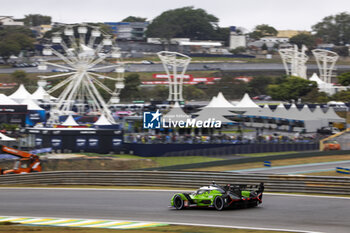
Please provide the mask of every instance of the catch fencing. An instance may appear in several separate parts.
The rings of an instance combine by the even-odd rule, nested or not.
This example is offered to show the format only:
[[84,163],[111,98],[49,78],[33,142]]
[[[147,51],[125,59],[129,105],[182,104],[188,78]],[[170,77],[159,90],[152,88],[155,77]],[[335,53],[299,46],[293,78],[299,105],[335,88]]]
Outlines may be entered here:
[[163,187],[186,188],[197,188],[201,186],[210,184],[214,181],[218,184],[242,184],[253,185],[264,182],[267,191],[274,192],[328,194],[350,195],[350,177],[330,177],[310,176],[288,175],[241,174],[225,172],[189,172],[183,171],[56,171],[54,172],[47,172],[23,174],[4,175],[0,176],[0,185],[92,185],[115,186],[144,186]]

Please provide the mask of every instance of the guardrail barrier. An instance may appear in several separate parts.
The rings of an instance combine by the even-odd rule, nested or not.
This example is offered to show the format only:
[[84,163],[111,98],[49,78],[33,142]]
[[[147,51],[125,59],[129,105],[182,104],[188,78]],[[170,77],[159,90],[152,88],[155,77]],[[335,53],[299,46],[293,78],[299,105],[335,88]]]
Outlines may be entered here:
[[292,175],[243,174],[224,172],[189,172],[183,171],[132,171],[62,171],[21,174],[4,175],[0,176],[0,185],[11,185],[15,184],[30,185],[92,185],[115,186],[148,186],[163,187],[186,188],[197,188],[204,185],[207,185],[214,181],[219,184],[246,184],[251,185],[263,182],[265,183],[266,191],[275,192],[312,193],[350,195],[350,177],[331,177]]

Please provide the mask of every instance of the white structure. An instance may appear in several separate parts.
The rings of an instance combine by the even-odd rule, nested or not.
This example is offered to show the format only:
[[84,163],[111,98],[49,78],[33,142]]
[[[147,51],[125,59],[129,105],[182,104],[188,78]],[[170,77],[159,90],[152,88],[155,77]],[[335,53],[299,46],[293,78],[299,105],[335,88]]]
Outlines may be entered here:
[[[74,105],[76,106],[78,115],[84,115],[86,104],[90,112],[98,112],[105,115],[110,122],[115,122],[105,101],[99,92],[98,87],[104,91],[111,95],[110,104],[118,103],[120,91],[124,88],[124,67],[120,60],[121,54],[119,47],[115,47],[114,40],[108,35],[100,30],[96,27],[85,25],[68,25],[61,31],[54,34],[52,38],[52,43],[61,45],[64,51],[63,54],[48,46],[43,49],[43,55],[55,55],[65,62],[64,65],[56,63],[46,62],[42,61],[38,67],[41,71],[47,69],[47,65],[70,71],[65,73],[48,76],[40,76],[42,83],[47,79],[61,77],[67,77],[62,81],[48,91],[49,95],[57,90],[61,90],[57,102],[51,112],[49,123],[58,123],[59,116],[71,114]],[[114,69],[117,74],[117,78],[108,77],[94,71],[106,71],[106,69]],[[115,90],[113,91],[100,81],[105,79],[111,80],[115,82]],[[116,63],[109,65],[100,65],[108,57],[116,58]],[[78,34],[78,38],[74,37]]]
[[19,21],[15,21],[12,16],[0,16],[0,24],[6,26],[23,26],[24,24],[24,23]]
[[248,93],[245,93],[243,97],[240,101],[240,102],[236,104],[233,108],[238,111],[243,111],[253,109],[255,108],[256,109],[260,108],[250,97]]
[[16,141],[16,139],[14,138],[9,137],[0,132],[0,142],[9,141]]
[[191,116],[188,115],[183,111],[178,102],[175,102],[175,103],[172,107],[169,112],[165,114],[162,118],[165,122],[169,122],[170,120],[175,121],[188,121],[186,120],[191,119]]
[[[147,43],[154,44],[159,44],[166,43],[168,42],[164,39],[160,38],[154,38],[148,37],[147,39]],[[190,40],[190,38],[171,38],[170,40],[170,44],[180,44],[182,42],[189,42]]]
[[169,95],[168,100],[171,101],[183,101],[183,94],[182,96],[183,88],[182,89],[183,81],[183,77],[185,73],[190,62],[191,58],[183,54],[175,52],[163,51],[157,53],[158,56],[162,62],[164,68],[168,76],[169,84]]
[[238,35],[231,32],[230,36],[229,47],[230,49],[234,49],[238,47],[246,47],[246,36],[244,35]]
[[23,105],[27,105],[27,110],[45,110],[38,105],[31,99],[27,98],[29,99],[26,99],[22,102],[20,103]]
[[46,101],[55,100],[56,98],[48,94],[42,86],[39,86],[36,91],[32,94],[32,99],[37,100],[44,100]]
[[338,86],[331,84],[333,83],[328,83],[321,80],[316,73],[313,73],[309,80],[311,81],[315,81],[317,83],[318,89],[322,92],[324,92],[328,94],[328,95],[332,95],[340,91],[344,91],[348,89],[347,87],[343,86]]
[[26,89],[23,84],[20,84],[19,88],[16,91],[10,95],[8,97],[15,101],[19,103],[26,99],[31,99],[31,95]]
[[267,42],[268,42],[276,44],[276,43],[278,44],[283,43],[287,43],[289,42],[289,38],[287,37],[264,37],[259,40],[266,43]]
[[322,49],[313,49],[312,52],[316,60],[319,69],[320,77],[322,81],[327,83],[331,83],[331,79],[333,76],[333,72],[335,69],[335,64],[339,57],[337,53],[328,50]]
[[295,46],[293,48],[279,49],[279,53],[282,59],[286,72],[287,75],[291,75],[300,77],[306,79],[307,79],[307,75],[306,73],[307,69],[306,65],[305,65],[309,57],[304,53],[308,50],[307,49],[303,44],[301,51],[299,51],[297,45],[293,45]]
[[79,126],[79,125],[74,119],[72,115],[69,115],[66,120],[62,123],[62,126]]
[[12,99],[3,94],[0,94],[0,105],[18,105],[18,103]]
[[103,115],[101,115],[98,120],[93,124],[96,126],[101,126],[112,125],[112,123]]

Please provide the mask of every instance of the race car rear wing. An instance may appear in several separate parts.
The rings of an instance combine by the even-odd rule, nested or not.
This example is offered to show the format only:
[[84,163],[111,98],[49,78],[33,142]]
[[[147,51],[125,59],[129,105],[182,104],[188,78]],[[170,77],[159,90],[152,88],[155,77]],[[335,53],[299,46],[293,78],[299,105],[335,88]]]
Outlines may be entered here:
[[245,191],[254,191],[258,193],[263,193],[264,189],[264,183],[261,182],[259,185],[254,185],[236,184],[229,184],[224,187],[225,190],[228,191],[236,192]]

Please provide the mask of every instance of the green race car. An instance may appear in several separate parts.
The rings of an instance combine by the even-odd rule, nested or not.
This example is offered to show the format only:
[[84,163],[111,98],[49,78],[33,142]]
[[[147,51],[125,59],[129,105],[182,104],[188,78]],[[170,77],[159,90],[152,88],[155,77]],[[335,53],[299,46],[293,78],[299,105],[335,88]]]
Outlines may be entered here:
[[260,185],[251,186],[245,185],[230,185],[222,186],[218,185],[213,182],[213,184],[208,186],[200,187],[196,192],[190,193],[175,193],[171,199],[171,206],[179,210],[184,208],[193,207],[205,207],[214,208],[218,210],[222,210],[225,208],[243,207],[256,206],[262,203],[262,199],[264,188],[264,184],[260,182]]

